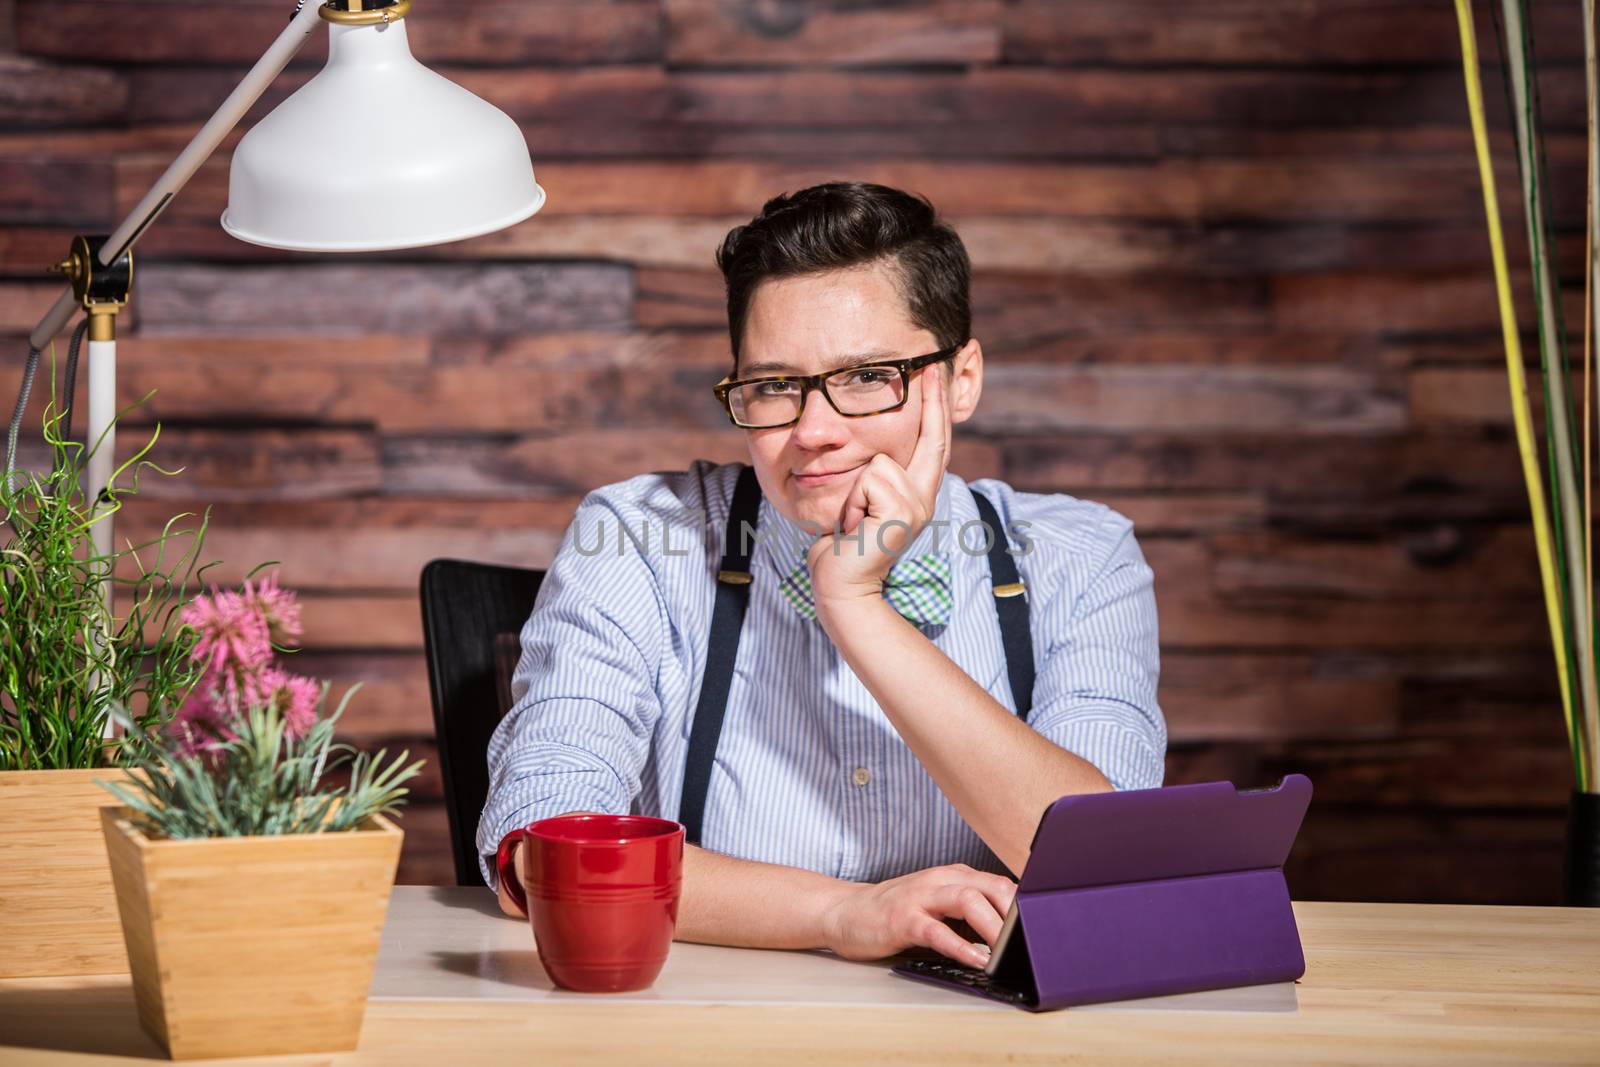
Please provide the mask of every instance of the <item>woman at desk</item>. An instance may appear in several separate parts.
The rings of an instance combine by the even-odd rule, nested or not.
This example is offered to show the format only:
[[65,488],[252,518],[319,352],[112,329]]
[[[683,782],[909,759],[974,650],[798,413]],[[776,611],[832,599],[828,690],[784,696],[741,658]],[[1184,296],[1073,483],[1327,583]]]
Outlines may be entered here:
[[[923,199],[879,185],[831,182],[770,200],[754,220],[729,232],[715,258],[726,279],[733,369],[714,393],[747,436],[751,465],[696,462],[683,472],[646,474],[592,492],[578,508],[523,631],[511,707],[489,745],[490,795],[477,834],[486,880],[495,885],[494,854],[502,838],[536,819],[571,811],[636,812],[681,820],[689,827],[677,938],[733,946],[830,949],[847,958],[870,960],[922,945],[974,967],[984,964],[1016,887],[1001,871],[1021,871],[1041,812],[1061,795],[1161,784],[1166,732],[1157,700],[1158,644],[1152,576],[1125,517],[1096,502],[1019,492],[996,480],[968,483],[948,472],[952,425],[970,419],[983,389],[983,348],[970,334],[969,258],[958,236]],[[985,943],[967,942],[944,919],[964,920]]]

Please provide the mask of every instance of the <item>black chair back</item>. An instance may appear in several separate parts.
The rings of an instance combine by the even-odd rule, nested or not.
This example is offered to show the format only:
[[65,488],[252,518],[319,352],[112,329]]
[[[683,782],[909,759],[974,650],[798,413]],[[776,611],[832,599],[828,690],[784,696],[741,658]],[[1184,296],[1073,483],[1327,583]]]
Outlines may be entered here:
[[440,768],[443,781],[457,885],[482,885],[475,841],[477,824],[488,795],[487,747],[490,737],[510,705],[510,680],[520,652],[519,632],[531,613],[544,571],[441,558],[427,563],[422,572],[420,586],[423,632]]

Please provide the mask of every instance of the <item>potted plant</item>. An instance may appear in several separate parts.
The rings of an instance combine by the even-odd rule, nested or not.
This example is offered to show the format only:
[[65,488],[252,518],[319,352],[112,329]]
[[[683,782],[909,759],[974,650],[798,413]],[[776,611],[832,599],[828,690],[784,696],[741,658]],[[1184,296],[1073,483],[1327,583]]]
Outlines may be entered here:
[[120,744],[107,733],[108,712],[114,704],[133,709],[143,723],[155,722],[181,703],[200,674],[187,653],[192,639],[175,617],[193,577],[206,526],[203,516],[194,529],[180,529],[181,514],[155,539],[107,554],[97,553],[91,536],[95,524],[108,520],[137,489],[141,472],[167,473],[145,458],[160,435],[158,427],[112,475],[105,502],[95,509],[84,497],[80,475],[92,449],[70,439],[70,414],[52,397],[44,412],[43,433],[50,470],[43,472],[12,471],[9,447],[5,477],[0,480],[0,855],[6,856],[0,875],[0,977],[114,973],[128,969],[97,811],[108,800],[97,781],[115,773]]
[[334,741],[335,727],[355,688],[326,716],[328,686],[283,670],[274,660],[275,643],[300,634],[295,597],[268,579],[198,597],[181,615],[196,637],[189,654],[205,674],[173,720],[154,730],[127,718],[129,775],[106,786],[126,806],[103,809],[102,820],[141,1024],[175,1058],[341,1051],[356,1048],[403,834],[385,815],[396,812],[421,764],[362,753]]

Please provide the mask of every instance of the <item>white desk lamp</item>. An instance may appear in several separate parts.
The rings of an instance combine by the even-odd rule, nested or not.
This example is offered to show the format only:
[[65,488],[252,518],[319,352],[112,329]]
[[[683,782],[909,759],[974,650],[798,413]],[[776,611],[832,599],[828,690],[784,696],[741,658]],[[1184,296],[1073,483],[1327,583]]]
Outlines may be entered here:
[[[412,0],[332,0],[308,7],[300,0],[286,28],[110,237],[76,237],[69,257],[55,267],[72,281],[31,335],[29,361],[7,444],[5,477],[11,476],[18,427],[39,355],[81,306],[89,313],[88,443],[100,442],[89,462],[85,499],[99,502],[113,469],[115,397],[115,314],[127,303],[132,277],[131,247],[294,56],[321,20],[329,23],[329,56],[323,69],[246,134],[234,151],[223,229],[243,241],[276,248],[323,252],[381,251],[449,242],[495,231],[529,218],[545,203],[521,130],[505,113],[418,63],[410,52],[404,20]],[[113,541],[109,514],[93,526],[97,552],[108,556]]]

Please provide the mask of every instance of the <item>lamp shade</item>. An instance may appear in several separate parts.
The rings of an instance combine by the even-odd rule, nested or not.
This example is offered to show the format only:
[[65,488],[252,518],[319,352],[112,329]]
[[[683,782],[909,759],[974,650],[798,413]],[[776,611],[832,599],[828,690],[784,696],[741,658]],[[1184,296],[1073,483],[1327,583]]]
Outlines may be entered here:
[[329,56],[322,70],[251,129],[239,142],[232,159],[228,204],[220,223],[229,234],[254,244],[287,249],[330,252],[396,249],[460,240],[508,227],[533,215],[544,202],[521,130],[507,114],[419,63],[410,52],[404,18],[385,25],[330,25]]

